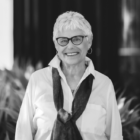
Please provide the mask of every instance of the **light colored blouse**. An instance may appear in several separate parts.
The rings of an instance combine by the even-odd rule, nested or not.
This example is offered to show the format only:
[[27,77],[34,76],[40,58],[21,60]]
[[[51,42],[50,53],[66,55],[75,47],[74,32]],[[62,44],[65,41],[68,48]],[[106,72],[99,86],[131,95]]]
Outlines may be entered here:
[[[74,97],[63,73],[60,67],[60,60],[56,55],[49,64],[49,66],[33,73],[29,81],[23,101],[21,106],[19,115],[16,128],[15,140],[50,140],[50,138],[54,122],[56,118],[57,114],[54,104],[53,100],[52,77],[52,67],[57,68],[61,77],[61,83],[63,91],[64,97],[64,108],[67,112],[71,113],[72,104]],[[86,62],[88,65],[86,70],[77,87],[77,90],[82,81],[91,73],[94,77],[92,89],[92,93],[91,94],[88,102],[86,108],[83,113],[76,122],[76,124],[82,136],[83,140],[123,140],[122,135],[122,128],[121,124],[120,115],[117,106],[115,94],[113,85],[110,79],[106,76],[102,74],[95,70],[92,61],[86,56]]]

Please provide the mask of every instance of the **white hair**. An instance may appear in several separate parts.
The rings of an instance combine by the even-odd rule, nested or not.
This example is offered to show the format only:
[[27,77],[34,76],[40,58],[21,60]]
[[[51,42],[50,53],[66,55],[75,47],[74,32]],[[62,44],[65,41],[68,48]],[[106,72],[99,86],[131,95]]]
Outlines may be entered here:
[[56,20],[55,25],[54,23],[53,34],[53,40],[54,42],[58,34],[58,32],[62,32],[62,30],[66,30],[69,29],[73,30],[78,28],[79,29],[83,30],[85,34],[86,35],[90,37],[91,39],[93,36],[91,26],[88,21],[84,18],[84,16],[77,12],[69,11],[68,11],[64,13],[59,16],[58,17]]

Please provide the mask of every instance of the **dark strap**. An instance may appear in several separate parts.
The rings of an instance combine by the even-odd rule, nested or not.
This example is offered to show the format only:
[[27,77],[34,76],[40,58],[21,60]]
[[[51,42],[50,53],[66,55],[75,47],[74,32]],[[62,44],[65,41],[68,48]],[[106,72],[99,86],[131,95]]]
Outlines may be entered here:
[[60,79],[59,73],[57,69],[56,68],[52,68],[53,87],[53,91],[54,103],[56,108],[58,112],[56,122],[55,120],[54,126],[52,131],[51,140],[82,140],[81,134],[80,133],[76,125],[76,120],[80,117],[84,110],[89,99],[91,93],[93,80],[93,75],[91,74],[85,79],[84,79],[76,93],[75,97],[72,104],[72,114],[70,114],[66,111],[63,108],[63,92]]
[[61,77],[60,77],[57,69],[56,68],[52,68],[52,72],[53,86],[53,93],[54,103],[57,110],[58,112],[60,108],[63,108],[63,93],[61,85],[61,80],[60,82]]

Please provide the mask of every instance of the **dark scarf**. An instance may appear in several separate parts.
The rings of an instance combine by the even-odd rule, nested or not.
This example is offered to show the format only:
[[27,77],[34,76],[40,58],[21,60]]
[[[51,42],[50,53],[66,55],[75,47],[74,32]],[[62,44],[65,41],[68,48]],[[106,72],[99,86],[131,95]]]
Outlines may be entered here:
[[61,77],[60,77],[57,69],[56,68],[52,68],[53,87],[53,93],[54,103],[58,113],[57,116],[56,120],[55,120],[51,136],[51,140],[83,140],[81,135],[76,125],[76,121],[80,116],[83,112],[85,108],[88,101],[89,97],[91,93],[93,80],[93,75],[91,74],[84,80],[83,81],[78,89],[72,104],[72,114],[70,114],[66,111],[63,108],[63,93],[61,85],[61,80],[60,82]]

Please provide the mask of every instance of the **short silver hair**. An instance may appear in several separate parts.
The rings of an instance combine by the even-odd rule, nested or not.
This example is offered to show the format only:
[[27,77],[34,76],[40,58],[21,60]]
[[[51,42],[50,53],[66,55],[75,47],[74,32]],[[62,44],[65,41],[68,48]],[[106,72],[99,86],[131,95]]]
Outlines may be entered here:
[[63,29],[65,30],[69,29],[73,30],[78,28],[79,29],[83,30],[85,33],[85,35],[90,36],[88,37],[93,38],[93,35],[91,26],[88,21],[84,18],[84,16],[77,12],[69,11],[66,12],[58,16],[54,25],[53,32],[53,40],[54,42],[58,34],[59,31],[60,33]]

